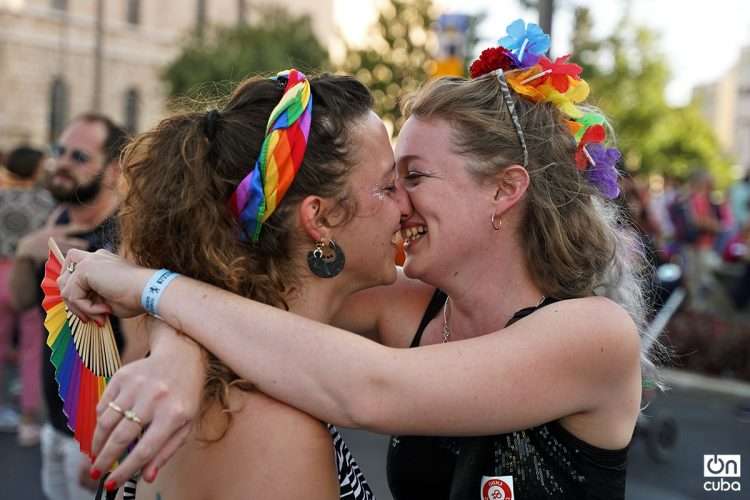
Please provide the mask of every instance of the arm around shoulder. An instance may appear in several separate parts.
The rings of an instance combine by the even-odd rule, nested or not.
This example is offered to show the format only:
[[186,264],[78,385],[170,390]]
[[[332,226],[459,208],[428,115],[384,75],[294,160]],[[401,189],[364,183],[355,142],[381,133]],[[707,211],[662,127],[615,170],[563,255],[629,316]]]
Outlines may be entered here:
[[605,298],[586,298],[562,301],[548,306],[504,329],[464,341],[405,350],[390,350],[389,355],[368,364],[368,379],[349,382],[362,388],[354,417],[360,426],[380,432],[410,434],[459,435],[494,434],[528,428],[572,415],[598,411],[617,397],[631,397],[640,387],[640,340],[634,323],[620,306]]

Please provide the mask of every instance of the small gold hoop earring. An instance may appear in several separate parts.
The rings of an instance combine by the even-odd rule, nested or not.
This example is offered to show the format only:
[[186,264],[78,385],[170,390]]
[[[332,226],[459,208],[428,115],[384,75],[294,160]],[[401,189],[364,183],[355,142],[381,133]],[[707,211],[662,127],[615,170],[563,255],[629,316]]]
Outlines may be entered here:
[[496,221],[496,214],[493,214],[491,218],[491,224],[493,228],[496,231],[500,231],[502,225],[502,221],[499,217]]

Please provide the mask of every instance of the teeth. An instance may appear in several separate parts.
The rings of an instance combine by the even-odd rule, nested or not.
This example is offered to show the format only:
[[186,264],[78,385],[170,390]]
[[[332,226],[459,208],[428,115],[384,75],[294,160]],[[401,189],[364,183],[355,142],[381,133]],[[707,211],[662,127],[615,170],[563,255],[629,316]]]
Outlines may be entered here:
[[399,244],[403,239],[402,236],[401,231],[396,231],[392,236],[392,243],[395,245]]
[[418,239],[423,235],[427,233],[427,228],[422,225],[418,226],[413,226],[402,230],[401,233],[405,241],[406,240],[414,240]]

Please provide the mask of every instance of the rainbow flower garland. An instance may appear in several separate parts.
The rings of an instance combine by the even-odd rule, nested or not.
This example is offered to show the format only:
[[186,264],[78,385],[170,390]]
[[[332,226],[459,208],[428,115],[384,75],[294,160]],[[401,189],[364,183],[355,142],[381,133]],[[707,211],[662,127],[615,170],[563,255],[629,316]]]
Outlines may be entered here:
[[538,25],[518,19],[507,27],[507,35],[498,40],[499,46],[485,49],[470,67],[471,78],[476,78],[497,70],[502,70],[509,85],[516,93],[533,102],[546,102],[555,105],[565,117],[565,123],[575,139],[577,147],[575,157],[576,165],[605,197],[612,199],[619,196],[618,173],[616,165],[621,156],[619,150],[605,146],[607,136],[604,117],[596,112],[582,110],[579,106],[589,95],[589,86],[580,76],[583,68],[568,61],[569,55],[550,60],[544,54],[550,47],[550,38]]

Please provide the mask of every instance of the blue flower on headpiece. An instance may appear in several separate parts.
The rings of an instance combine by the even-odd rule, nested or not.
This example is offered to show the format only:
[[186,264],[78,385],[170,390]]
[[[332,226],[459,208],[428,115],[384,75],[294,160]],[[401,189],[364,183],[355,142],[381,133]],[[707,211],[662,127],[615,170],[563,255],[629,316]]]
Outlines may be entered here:
[[525,68],[536,64],[540,56],[547,52],[550,46],[550,37],[536,24],[530,22],[527,26],[522,19],[518,19],[507,26],[507,31],[508,35],[503,37],[498,40],[499,45],[507,49],[521,62],[521,66]]
[[604,196],[610,199],[618,198],[620,191],[618,183],[619,175],[616,165],[621,156],[620,152],[615,148],[608,148],[599,143],[593,143],[585,146],[586,150],[590,159],[593,163],[589,164],[585,172],[586,176],[591,183],[595,185]]

